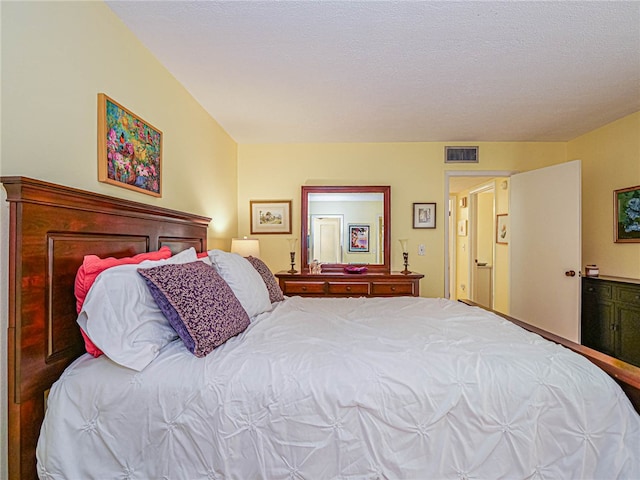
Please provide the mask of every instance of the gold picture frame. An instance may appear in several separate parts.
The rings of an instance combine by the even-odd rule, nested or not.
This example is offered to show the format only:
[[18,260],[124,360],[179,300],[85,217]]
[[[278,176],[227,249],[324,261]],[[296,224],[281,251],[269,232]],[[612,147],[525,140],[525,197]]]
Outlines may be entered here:
[[291,234],[292,230],[291,225],[291,210],[292,200],[252,200],[250,202],[251,234]]
[[157,197],[162,197],[162,183],[161,179],[162,165],[162,132],[105,94],[99,92],[98,97],[98,181]]

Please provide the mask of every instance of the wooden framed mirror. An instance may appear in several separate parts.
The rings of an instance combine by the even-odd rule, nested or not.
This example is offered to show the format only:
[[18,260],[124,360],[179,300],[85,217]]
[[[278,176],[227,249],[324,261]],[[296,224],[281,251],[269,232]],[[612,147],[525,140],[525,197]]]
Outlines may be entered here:
[[322,263],[322,271],[342,271],[347,264],[367,265],[369,272],[390,272],[390,186],[302,186],[301,213],[301,269],[308,272],[310,261],[317,260]]

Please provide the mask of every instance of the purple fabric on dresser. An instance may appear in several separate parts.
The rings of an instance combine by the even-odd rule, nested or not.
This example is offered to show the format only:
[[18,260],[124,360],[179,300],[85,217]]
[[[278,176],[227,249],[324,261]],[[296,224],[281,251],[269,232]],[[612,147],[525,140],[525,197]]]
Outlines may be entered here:
[[188,350],[198,357],[203,357],[232,337],[244,331],[249,326],[249,318],[231,289],[214,268],[200,261],[178,265],[165,265],[147,269],[138,269],[139,274],[144,278],[158,306],[183,341]]
[[250,256],[246,258],[262,277],[268,291],[271,303],[284,300],[284,295],[273,274],[262,260],[255,257]]

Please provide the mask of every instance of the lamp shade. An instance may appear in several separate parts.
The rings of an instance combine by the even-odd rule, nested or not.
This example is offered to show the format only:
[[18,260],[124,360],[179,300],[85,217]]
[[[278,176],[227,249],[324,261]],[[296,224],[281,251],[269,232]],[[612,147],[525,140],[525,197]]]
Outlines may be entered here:
[[243,238],[233,238],[231,245],[231,252],[236,253],[244,257],[252,256],[253,257],[260,258],[260,251],[259,240],[245,237]]
[[399,239],[400,245],[401,243],[402,252],[404,253],[408,252],[408,239]]

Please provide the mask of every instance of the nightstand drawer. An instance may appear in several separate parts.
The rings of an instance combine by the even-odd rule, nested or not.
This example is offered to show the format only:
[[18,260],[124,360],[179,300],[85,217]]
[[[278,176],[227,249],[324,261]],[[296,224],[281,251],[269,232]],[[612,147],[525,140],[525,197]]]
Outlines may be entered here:
[[615,290],[616,292],[616,300],[640,306],[640,288],[629,288],[617,286]]
[[413,287],[413,283],[400,283],[396,282],[392,283],[376,282],[372,282],[372,295],[414,295]]
[[328,282],[328,288],[329,294],[344,295],[369,295],[369,283],[355,282]]
[[306,282],[284,281],[284,295],[307,294],[325,294],[325,281],[315,282]]

